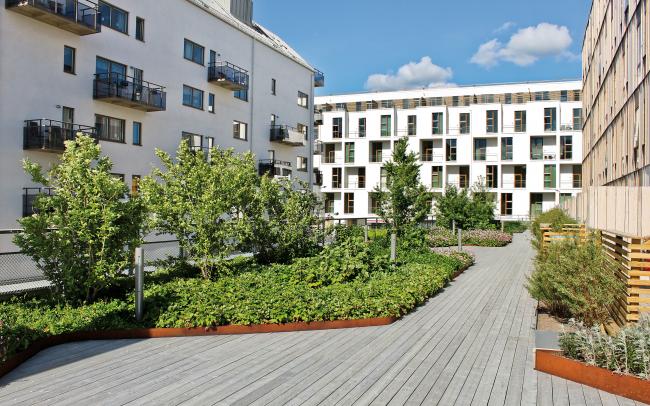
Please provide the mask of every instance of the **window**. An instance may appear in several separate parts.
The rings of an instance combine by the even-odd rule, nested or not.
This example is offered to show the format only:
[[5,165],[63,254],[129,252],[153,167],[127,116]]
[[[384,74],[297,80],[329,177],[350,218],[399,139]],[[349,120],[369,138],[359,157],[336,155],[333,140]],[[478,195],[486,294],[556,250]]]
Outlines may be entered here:
[[556,108],[545,108],[544,111],[544,131],[556,131],[557,127],[556,126]]
[[184,58],[188,60],[196,63],[202,65],[204,64],[204,47],[193,42],[185,38],[184,47]]
[[139,122],[135,122],[134,120],[133,125],[132,141],[133,145],[136,145],[141,146],[142,144],[142,124]]
[[516,111],[514,112],[515,118],[515,132],[526,132],[526,112],[525,110],[523,111]]
[[324,209],[325,213],[331,214],[334,213],[334,193],[325,193],[324,200]]
[[215,95],[211,93],[209,93],[208,98],[208,112],[213,113],[215,113]]
[[408,131],[407,129],[408,136],[415,136],[417,132],[417,116],[413,115],[409,115],[408,118]]
[[308,141],[308,129],[306,125],[299,123],[298,123],[296,128],[298,132],[302,134],[303,136],[305,141]]
[[501,159],[504,160],[512,160],[513,158],[513,138],[511,137],[505,137],[501,139]]
[[233,121],[233,137],[236,139],[243,140],[247,140],[247,124],[239,121]]
[[[127,66],[123,64],[111,61],[107,59],[99,57],[96,57],[96,74],[109,74],[114,75],[117,77],[126,77]],[[102,79],[108,79],[107,77]]]
[[332,137],[335,138],[342,138],[343,131],[342,124],[342,118],[340,117],[335,117],[334,119],[333,117],[332,133]]
[[365,167],[357,168],[358,185],[359,188],[364,189],[366,186],[366,171]]
[[298,97],[297,102],[300,107],[307,108],[309,107],[309,103],[308,99],[309,97],[308,95],[304,93],[299,91],[298,93]]
[[471,121],[470,120],[470,113],[460,113],[459,117],[460,129],[460,134],[469,134],[470,130]]
[[496,110],[488,110],[486,113],[486,132],[489,133],[494,133],[498,132],[498,111]]
[[355,111],[359,112],[362,111],[362,102],[356,102],[355,105]]
[[381,118],[381,136],[384,137],[390,137],[392,134],[392,117],[389,115],[382,115]]
[[405,109],[410,109],[410,100],[408,99],[403,99],[402,102],[402,108]]
[[572,170],[572,184],[573,188],[582,188],[582,166],[580,165],[573,165]]
[[297,171],[303,172],[307,172],[308,170],[308,160],[306,157],[298,156],[297,159]]
[[567,102],[568,100],[568,91],[566,90],[562,90],[560,94],[560,101],[563,102]]
[[345,193],[344,196],[344,213],[347,214],[353,214],[354,212],[354,193]]
[[370,213],[375,214],[376,214],[379,212],[380,208],[380,202],[378,198],[374,196],[371,195],[370,198]]
[[370,162],[375,162],[373,163],[382,162],[383,158],[383,147],[381,143],[371,143],[371,151]]
[[544,158],[543,153],[543,138],[541,137],[531,137],[530,140],[530,159],[533,160],[541,160]]
[[498,166],[496,165],[488,165],[486,168],[486,187],[489,188],[498,188]]
[[443,113],[441,112],[435,112],[433,113],[432,114],[432,134],[437,135],[438,135],[442,134],[443,128]]
[[459,168],[459,172],[458,177],[459,177],[458,186],[459,188],[464,189],[469,187],[469,167],[467,166],[463,166]]
[[196,89],[186,85],[183,85],[183,105],[196,108],[197,109],[203,109],[203,90]]
[[506,93],[505,96],[505,104],[512,104],[512,94],[510,93]]
[[124,143],[125,137],[125,120],[99,115],[95,115],[95,124],[97,135],[100,140]]
[[447,139],[446,142],[446,161],[456,161],[457,157],[457,140],[455,139]]
[[63,72],[71,74],[75,74],[76,68],[76,49],[68,46],[64,46],[64,63]]
[[501,196],[501,215],[504,216],[508,216],[513,214],[512,193],[502,193]]
[[391,100],[382,100],[381,103],[381,107],[384,108],[393,108],[393,101]]
[[203,138],[203,147],[209,150],[213,148],[214,146],[214,137],[207,137],[207,136]]
[[342,168],[333,168],[332,171],[332,188],[337,188],[335,189],[341,188],[342,178]]
[[62,106],[62,121],[64,125],[65,130],[70,131],[72,131],[72,126],[74,123],[74,108],[66,107],[67,106]]
[[524,165],[516,165],[518,166],[514,166],[514,187],[517,188],[526,188],[526,166]]
[[352,142],[348,142],[350,143],[345,143],[345,163],[354,163],[355,159],[355,144]]
[[474,139],[474,160],[481,161],[485,161],[486,159],[487,139],[483,138],[478,138]]
[[433,166],[432,169],[432,182],[431,187],[434,188],[442,188],[443,186],[443,167],[441,166]]
[[572,136],[561,136],[560,139],[560,159],[572,159]]
[[131,196],[135,196],[139,193],[141,177],[140,175],[132,175],[131,190]]
[[554,165],[544,165],[544,188],[551,189],[557,188],[556,187],[556,166]]
[[459,96],[452,96],[452,105],[454,106],[458,106],[459,104]]
[[574,108],[573,111],[573,129],[574,131],[578,131],[582,130],[583,125],[582,116],[582,108]]
[[366,118],[359,118],[358,126],[359,134],[358,133],[359,138],[365,138],[366,136]]
[[99,10],[101,17],[101,25],[108,27],[123,33],[128,34],[128,13],[123,10],[104,2],[100,1],[99,4]]
[[188,146],[190,149],[195,151],[199,150],[204,147],[203,146],[203,136],[201,135],[191,133],[187,132],[182,132],[182,140],[186,141]]
[[238,90],[233,93],[234,97],[238,99],[243,101],[248,102],[248,89],[241,89],[243,90]]
[[574,90],[573,93],[573,100],[576,101],[580,101],[581,99],[581,91],[579,90]]
[[380,186],[382,189],[387,187],[388,179],[388,174],[385,167],[382,167],[380,170]]
[[272,95],[276,95],[276,88],[277,82],[276,84],[276,79],[271,79],[271,93]]
[[564,206],[562,205],[567,201],[572,198],[572,194],[570,193],[560,193],[560,198],[559,200],[560,206]]
[[145,21],[144,19],[140,17],[136,17],[136,33],[135,35],[137,40],[142,41],[144,42],[145,38]]

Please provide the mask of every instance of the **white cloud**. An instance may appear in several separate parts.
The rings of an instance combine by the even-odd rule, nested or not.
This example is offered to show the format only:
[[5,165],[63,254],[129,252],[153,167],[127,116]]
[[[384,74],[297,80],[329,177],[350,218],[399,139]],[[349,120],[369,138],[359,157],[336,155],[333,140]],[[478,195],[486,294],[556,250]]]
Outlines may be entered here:
[[396,74],[374,74],[368,77],[365,87],[369,90],[376,91],[387,91],[394,90],[444,86],[449,85],[448,81],[452,78],[453,72],[451,68],[444,68],[437,65],[433,64],[431,58],[427,56],[421,58],[420,62],[411,62],[400,67]]
[[498,28],[494,30],[494,33],[498,33],[502,32],[507,31],[516,26],[517,25],[516,23],[511,21],[507,21]]
[[501,61],[507,61],[520,66],[529,66],[541,58],[554,56],[574,59],[574,55],[569,50],[573,40],[567,27],[546,23],[521,29],[511,36],[507,44],[504,44],[497,39],[493,39],[481,45],[470,61],[487,68],[495,66]]

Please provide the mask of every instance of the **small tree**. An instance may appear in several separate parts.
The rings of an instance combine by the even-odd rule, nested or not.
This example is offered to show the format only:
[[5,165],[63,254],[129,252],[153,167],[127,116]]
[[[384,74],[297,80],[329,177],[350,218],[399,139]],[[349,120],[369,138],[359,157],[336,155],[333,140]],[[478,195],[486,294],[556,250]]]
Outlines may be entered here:
[[52,188],[53,195],[38,197],[34,205],[38,213],[18,221],[25,230],[13,240],[26,254],[33,258],[39,268],[66,302],[77,303],[93,301],[101,290],[106,287],[130,264],[131,249],[142,242],[145,210],[139,197],[125,198],[129,190],[122,180],[111,174],[112,162],[106,157],[100,157],[100,148],[92,138],[80,135],[73,141],[68,141],[60,162],[45,175],[40,165],[27,160],[23,161],[24,168],[31,176],[33,181]]
[[299,183],[296,188],[291,181],[287,180],[274,179],[264,175],[260,180],[256,201],[258,205],[254,216],[254,229],[252,245],[257,254],[258,261],[264,263],[286,263],[295,258],[308,256],[313,252],[318,243],[320,235],[317,226],[319,221],[318,212],[319,207],[318,200],[305,184]]
[[420,181],[420,164],[418,164],[418,154],[407,151],[408,139],[403,137],[395,145],[392,160],[384,166],[387,175],[386,188],[380,185],[375,188],[372,195],[378,204],[378,214],[389,226],[392,232],[401,235],[408,228],[416,225],[425,219],[430,212],[432,195]]
[[151,176],[144,179],[141,184],[142,194],[153,215],[153,227],[162,232],[175,235],[188,257],[196,262],[204,278],[210,278],[216,269],[220,267],[223,261],[246,242],[252,239],[252,222],[248,215],[255,200],[255,186],[258,177],[252,153],[236,154],[233,150],[211,149],[207,156],[201,151],[192,151],[185,140],[180,144],[175,160],[166,152],[157,149],[156,154],[162,162],[164,170],[155,168]]
[[453,185],[447,185],[444,194],[436,199],[435,206],[436,225],[444,228],[451,229],[452,227],[452,223],[455,222],[457,226],[464,229],[467,220],[468,208],[471,202],[466,189],[458,189]]
[[468,208],[465,226],[468,229],[478,229],[483,230],[495,228],[494,219],[494,214],[496,205],[495,200],[494,193],[490,192],[486,186],[483,178],[479,177],[478,181],[473,185],[470,191],[471,195],[471,202]]
[[435,204],[436,222],[438,226],[450,229],[454,220],[458,227],[465,230],[476,229],[494,229],[494,217],[495,203],[493,194],[489,191],[480,177],[470,190],[464,189],[458,189],[452,185],[448,185],[443,196],[437,198]]

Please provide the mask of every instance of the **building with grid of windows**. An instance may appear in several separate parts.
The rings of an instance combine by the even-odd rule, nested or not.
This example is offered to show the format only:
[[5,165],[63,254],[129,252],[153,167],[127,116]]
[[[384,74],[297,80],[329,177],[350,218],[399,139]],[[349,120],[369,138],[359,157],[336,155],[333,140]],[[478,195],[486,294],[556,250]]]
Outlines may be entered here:
[[39,162],[46,167],[57,161],[66,141],[80,132],[96,136],[105,154],[113,160],[115,173],[135,190],[140,177],[147,174],[158,161],[154,154],[156,147],[173,153],[183,137],[197,150],[204,150],[214,145],[256,153],[261,173],[295,177],[313,183],[311,129],[313,125],[313,88],[324,84],[324,77],[280,38],[252,20],[252,0],[166,0],[161,8],[159,0],[117,0],[93,2],[84,0],[3,0],[5,4],[0,11],[0,131],[2,138],[0,163],[0,229],[17,228],[16,219],[31,213],[34,196],[48,191],[37,188],[23,172],[20,162],[24,157]]
[[645,0],[626,0],[622,1],[594,0],[592,6],[585,34],[582,57],[583,65],[583,85],[585,120],[583,147],[585,153],[583,167],[586,186],[650,186],[650,78],[650,67],[647,62],[650,30],[650,13]]
[[481,180],[495,194],[497,217],[505,220],[524,219],[555,206],[579,192],[582,186],[582,113],[580,80],[457,87],[316,97],[315,123],[317,132],[314,160],[327,214],[336,219],[376,218],[372,190],[387,179],[381,165],[391,159],[393,145],[399,138],[408,137],[410,151],[417,153],[421,164],[421,181],[436,195],[442,194],[448,185],[466,189]]

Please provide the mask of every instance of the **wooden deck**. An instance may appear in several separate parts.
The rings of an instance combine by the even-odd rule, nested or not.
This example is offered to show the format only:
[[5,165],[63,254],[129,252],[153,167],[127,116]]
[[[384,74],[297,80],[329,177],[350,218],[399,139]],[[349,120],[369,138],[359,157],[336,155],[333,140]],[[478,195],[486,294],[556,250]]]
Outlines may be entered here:
[[332,404],[515,405],[635,405],[635,402],[533,371],[533,333],[535,304],[523,287],[533,254],[526,236],[518,235],[508,248],[476,248],[478,263],[416,312],[390,326],[343,330],[234,336],[90,342],[68,344],[44,351],[0,381],[0,404],[137,405],[179,404],[298,405]]

